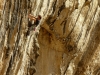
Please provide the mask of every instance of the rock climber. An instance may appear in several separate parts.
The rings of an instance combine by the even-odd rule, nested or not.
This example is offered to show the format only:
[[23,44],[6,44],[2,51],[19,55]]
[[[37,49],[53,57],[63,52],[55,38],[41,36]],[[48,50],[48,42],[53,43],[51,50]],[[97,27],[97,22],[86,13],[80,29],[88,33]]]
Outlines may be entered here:
[[28,22],[28,29],[27,34],[31,33],[30,32],[30,30],[34,30],[34,32],[36,28],[39,24],[41,19],[41,15],[38,15],[38,17],[34,17],[33,15],[29,14],[28,17],[29,21]]
[[32,27],[33,26],[37,27],[38,26],[41,19],[41,15],[37,15],[39,16],[37,18],[30,14],[28,16],[29,20],[28,27]]

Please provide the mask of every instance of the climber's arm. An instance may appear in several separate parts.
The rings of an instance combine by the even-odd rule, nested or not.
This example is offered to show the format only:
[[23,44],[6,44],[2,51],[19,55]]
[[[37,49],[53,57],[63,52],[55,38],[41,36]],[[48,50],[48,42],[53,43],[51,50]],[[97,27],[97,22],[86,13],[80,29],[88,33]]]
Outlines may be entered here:
[[36,19],[33,15],[29,14],[28,17],[31,21],[32,20],[36,21]]

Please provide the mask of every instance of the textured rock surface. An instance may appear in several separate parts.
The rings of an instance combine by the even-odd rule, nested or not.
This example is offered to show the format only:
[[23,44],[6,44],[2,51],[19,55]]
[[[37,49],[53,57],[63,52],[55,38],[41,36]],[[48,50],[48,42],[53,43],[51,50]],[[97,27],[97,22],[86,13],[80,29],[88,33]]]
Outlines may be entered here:
[[37,56],[39,55],[37,51],[39,48],[39,47],[38,43],[37,38],[39,27],[37,27],[36,33],[32,30],[29,35],[26,35],[28,23],[28,20],[27,13],[29,13],[29,8],[28,6],[30,2],[29,1],[25,2],[24,0],[23,1],[21,0],[17,0],[13,1],[9,0],[7,1],[5,0],[4,5],[4,7],[2,13],[3,14],[2,17],[0,28],[0,75],[32,75],[34,74],[36,70],[34,66],[35,65]]
[[[0,33],[0,71],[1,75],[53,75],[100,75],[100,1],[98,0],[13,0],[5,0],[3,5],[4,5],[1,18]],[[28,16],[27,18],[28,13],[31,13],[36,16],[36,15],[41,14],[42,16],[42,20],[40,24],[37,28],[35,32],[33,31],[32,30],[28,36],[26,36],[28,21]],[[38,53],[38,49],[39,50],[40,55],[37,60]],[[41,29],[40,27],[41,24]]]

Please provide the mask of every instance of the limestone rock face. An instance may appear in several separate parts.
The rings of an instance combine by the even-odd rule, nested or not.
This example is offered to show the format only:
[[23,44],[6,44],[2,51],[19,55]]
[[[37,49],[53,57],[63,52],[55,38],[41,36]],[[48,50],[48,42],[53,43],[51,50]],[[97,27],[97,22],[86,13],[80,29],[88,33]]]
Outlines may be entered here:
[[30,2],[31,1],[25,1],[27,2],[20,0],[14,0],[16,1],[7,0],[7,1],[5,0],[4,5],[3,11],[2,12],[2,16],[0,28],[0,75],[32,75],[34,74],[36,70],[34,66],[36,63],[36,59],[39,55],[38,53],[39,47],[38,43],[37,38],[39,27],[37,27],[36,31],[32,30],[31,29],[30,34],[27,34],[28,28],[27,29],[28,25],[28,18],[27,16],[29,12],[29,6],[28,6]]
[[[3,7],[2,9],[0,29],[0,75],[52,75],[100,75],[100,0],[6,0],[2,2]],[[36,16],[39,14],[43,17],[39,25],[37,26],[35,31],[31,30],[29,34],[27,36],[28,26],[28,14],[30,13]]]

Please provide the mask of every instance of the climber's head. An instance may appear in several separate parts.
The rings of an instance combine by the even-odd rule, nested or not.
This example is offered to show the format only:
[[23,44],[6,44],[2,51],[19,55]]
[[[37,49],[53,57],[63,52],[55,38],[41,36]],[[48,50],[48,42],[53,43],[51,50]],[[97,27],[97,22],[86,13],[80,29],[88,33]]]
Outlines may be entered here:
[[38,15],[38,20],[41,20],[41,15]]

